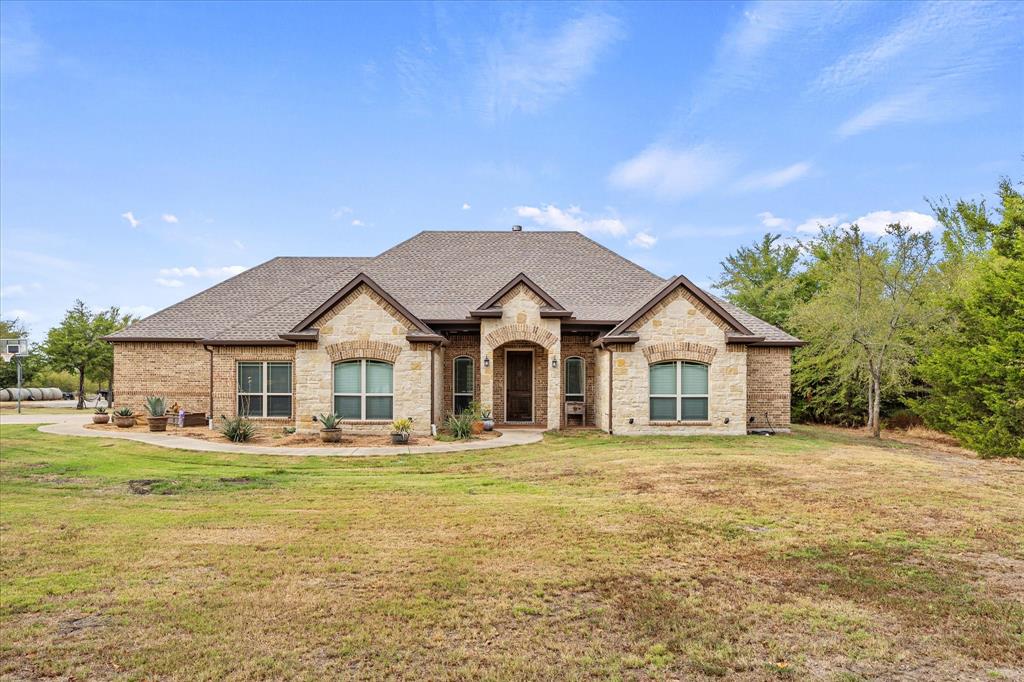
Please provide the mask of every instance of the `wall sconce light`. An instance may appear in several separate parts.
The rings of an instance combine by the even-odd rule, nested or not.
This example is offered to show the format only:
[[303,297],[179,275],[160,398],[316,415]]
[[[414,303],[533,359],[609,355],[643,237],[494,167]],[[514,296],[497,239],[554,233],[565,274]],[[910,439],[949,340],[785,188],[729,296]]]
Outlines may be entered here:
[[483,362],[483,364],[485,368],[490,366],[490,360],[489,356],[485,356]]
[[557,357],[553,357],[552,359],[552,363],[551,364],[552,368],[557,368],[558,366],[558,361]]

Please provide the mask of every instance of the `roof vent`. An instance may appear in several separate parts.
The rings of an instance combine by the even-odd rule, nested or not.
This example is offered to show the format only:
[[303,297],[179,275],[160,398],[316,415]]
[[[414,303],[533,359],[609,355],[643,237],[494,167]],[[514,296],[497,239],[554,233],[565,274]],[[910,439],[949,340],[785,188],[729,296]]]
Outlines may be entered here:
[[513,225],[512,227],[512,231],[515,232],[521,232],[523,228],[522,227],[521,225]]

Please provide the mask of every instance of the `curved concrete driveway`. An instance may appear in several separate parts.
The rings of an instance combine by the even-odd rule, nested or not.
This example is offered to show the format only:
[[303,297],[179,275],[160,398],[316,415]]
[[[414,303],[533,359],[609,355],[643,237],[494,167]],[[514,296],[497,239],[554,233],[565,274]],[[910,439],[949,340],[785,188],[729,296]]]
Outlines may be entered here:
[[181,436],[143,432],[98,431],[85,428],[86,423],[91,423],[91,414],[51,414],[0,415],[0,424],[42,424],[38,430],[51,434],[71,436],[125,439],[168,448],[222,453],[301,456],[359,456],[445,453],[506,447],[539,442],[542,438],[542,429],[516,429],[503,432],[498,438],[484,441],[456,442],[427,446],[349,447],[328,448],[324,447],[274,447],[214,442]]

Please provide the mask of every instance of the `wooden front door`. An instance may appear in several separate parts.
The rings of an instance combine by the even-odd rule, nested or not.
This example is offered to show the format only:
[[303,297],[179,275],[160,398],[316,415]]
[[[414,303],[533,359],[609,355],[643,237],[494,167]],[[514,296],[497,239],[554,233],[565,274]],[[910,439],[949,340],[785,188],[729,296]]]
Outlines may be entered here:
[[533,353],[529,351],[508,351],[506,357],[506,422],[528,422],[533,420]]

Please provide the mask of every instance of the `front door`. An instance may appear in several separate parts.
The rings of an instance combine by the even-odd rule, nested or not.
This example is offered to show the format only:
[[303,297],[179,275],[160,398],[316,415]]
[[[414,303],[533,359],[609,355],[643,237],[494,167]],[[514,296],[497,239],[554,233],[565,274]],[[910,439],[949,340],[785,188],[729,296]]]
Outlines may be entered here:
[[506,357],[507,392],[506,401],[506,422],[528,422],[533,420],[533,353],[529,351],[508,351]]

